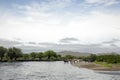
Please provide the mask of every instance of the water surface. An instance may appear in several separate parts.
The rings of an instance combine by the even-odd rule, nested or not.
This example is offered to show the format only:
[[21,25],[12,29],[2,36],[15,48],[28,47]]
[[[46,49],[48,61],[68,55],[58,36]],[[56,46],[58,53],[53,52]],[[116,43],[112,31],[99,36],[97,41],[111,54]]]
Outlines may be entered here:
[[20,62],[6,63],[8,62],[4,63],[0,63],[0,79],[3,80],[120,80],[120,71],[114,72],[110,72],[112,73],[116,73],[114,74],[107,74],[95,72],[95,71],[83,68],[79,68],[75,67],[70,64],[64,64],[64,62],[59,61],[57,62]]

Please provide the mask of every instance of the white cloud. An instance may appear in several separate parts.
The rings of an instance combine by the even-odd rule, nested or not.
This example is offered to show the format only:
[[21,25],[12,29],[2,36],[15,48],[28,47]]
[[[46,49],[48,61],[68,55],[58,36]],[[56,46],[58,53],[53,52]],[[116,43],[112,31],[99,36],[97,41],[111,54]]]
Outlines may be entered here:
[[6,38],[10,39],[16,37],[20,38],[25,41],[32,42],[32,41],[41,42],[57,42],[61,39],[67,37],[75,37],[82,41],[80,42],[83,43],[88,43],[95,42],[95,43],[110,39],[117,37],[119,38],[120,36],[119,37],[120,32],[118,28],[120,28],[120,16],[118,13],[117,15],[100,12],[92,12],[91,14],[87,15],[74,15],[74,13],[68,14],[67,13],[63,15],[64,14],[57,14],[52,12],[48,13],[42,12],[38,10],[38,11],[33,12],[33,10],[29,11],[24,11],[25,14],[26,12],[26,16],[22,17],[19,17],[11,15],[1,16],[0,21],[2,22],[0,25],[1,25],[0,34],[1,38]]
[[[70,32],[74,31],[74,36],[75,34],[78,39],[78,37],[82,39],[79,40],[83,39],[81,40],[84,41],[96,42],[104,40],[108,40],[113,37],[113,38],[116,37],[120,37],[119,34],[120,34],[119,29],[116,28],[119,28],[120,24],[120,15],[109,14],[105,13],[97,12],[93,12],[92,14],[84,17],[85,16],[80,17],[82,16],[77,16],[72,20],[74,21],[70,21],[69,26],[69,28]],[[81,19],[82,18],[84,19]]]
[[[6,13],[1,16],[0,17],[0,38],[6,38],[4,39],[14,40],[16,37],[22,39],[22,42],[32,42],[41,43],[45,42],[50,43],[55,43],[51,48],[51,46],[50,44],[49,47],[50,48],[56,49],[54,48],[57,46],[59,48],[57,44],[59,44],[59,39],[60,40],[67,37],[68,38],[76,38],[81,41],[77,41],[77,43],[86,45],[93,44],[97,44],[105,41],[109,41],[112,39],[120,39],[120,14],[107,13],[103,12],[93,11],[92,10],[90,14],[81,14],[65,11],[64,13],[60,13],[56,12],[57,8],[59,10],[69,6],[72,2],[72,0],[61,0],[57,0],[57,2],[49,2],[47,6],[46,3],[42,3],[42,5],[36,4],[32,4],[24,6],[19,6],[19,9],[15,10],[22,14],[22,16],[17,15],[13,15],[12,12],[10,12]],[[67,46],[64,44],[60,44],[60,48],[62,47],[66,49],[69,47],[73,50],[80,50],[82,45],[78,46],[76,45],[73,47]],[[41,46],[37,44],[37,45],[32,43],[32,46],[45,47],[47,47],[48,45],[45,45],[41,44]],[[92,0],[94,1],[90,0],[88,1],[92,1],[88,3],[96,3],[101,0]],[[58,5],[56,4],[61,3]],[[28,44],[24,44],[27,45],[28,47]],[[65,45],[66,47],[63,46]]]
[[71,37],[72,38],[68,37],[70,38],[64,38],[59,41],[61,43],[75,43],[73,44],[77,43],[78,44],[79,43],[79,39]]
[[15,6],[24,11],[24,10],[31,11],[31,10],[36,11],[36,10],[39,11],[37,10],[42,11],[46,11],[50,12],[56,10],[56,11],[66,8],[64,7],[68,7],[73,4],[75,0],[47,0],[45,1],[41,1],[40,3],[32,2],[31,4],[20,6],[22,5],[15,5]]
[[87,2],[85,3],[96,4],[103,4],[107,6],[114,5],[114,4],[118,4],[120,2],[117,0],[84,0]]

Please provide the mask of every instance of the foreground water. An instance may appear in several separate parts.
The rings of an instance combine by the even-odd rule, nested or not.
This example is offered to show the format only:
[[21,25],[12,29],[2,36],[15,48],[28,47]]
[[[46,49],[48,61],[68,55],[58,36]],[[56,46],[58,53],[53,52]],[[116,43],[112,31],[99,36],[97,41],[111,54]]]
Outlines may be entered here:
[[101,73],[103,74],[93,71],[94,70],[90,70],[83,68],[79,68],[75,67],[70,64],[64,64],[64,62],[16,62],[12,63],[0,63],[0,80],[120,80],[120,73],[119,71],[115,72],[108,72],[111,74],[107,74],[104,72]]

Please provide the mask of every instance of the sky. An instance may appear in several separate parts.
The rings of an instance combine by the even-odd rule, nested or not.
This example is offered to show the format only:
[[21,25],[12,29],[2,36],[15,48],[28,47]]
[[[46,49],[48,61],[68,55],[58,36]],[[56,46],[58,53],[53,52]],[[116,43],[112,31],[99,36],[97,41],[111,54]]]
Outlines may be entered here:
[[98,53],[115,52],[120,53],[120,0],[0,0],[0,46],[11,47],[17,47],[23,49],[23,52],[44,51],[52,49],[58,52],[61,51],[70,51],[81,52]]

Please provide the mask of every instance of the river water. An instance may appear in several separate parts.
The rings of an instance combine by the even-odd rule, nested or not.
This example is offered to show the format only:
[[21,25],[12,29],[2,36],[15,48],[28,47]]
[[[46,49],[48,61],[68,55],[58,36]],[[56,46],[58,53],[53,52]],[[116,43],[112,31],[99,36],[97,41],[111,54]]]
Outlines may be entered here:
[[75,67],[70,64],[64,64],[64,62],[58,61],[56,62],[16,62],[10,63],[4,62],[6,63],[0,63],[0,80],[120,80],[120,71],[114,72],[110,72],[110,74],[95,72],[95,71],[83,68],[79,68]]

